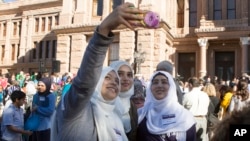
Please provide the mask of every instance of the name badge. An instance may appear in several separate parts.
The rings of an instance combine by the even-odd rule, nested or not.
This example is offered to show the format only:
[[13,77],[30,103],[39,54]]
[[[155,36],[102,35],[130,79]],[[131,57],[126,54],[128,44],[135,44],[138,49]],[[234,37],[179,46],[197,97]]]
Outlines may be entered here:
[[45,101],[45,97],[41,96],[43,97],[39,97],[40,102],[41,101]]
[[167,115],[162,115],[161,121],[162,125],[168,125],[174,123],[175,123],[175,114],[171,114]]
[[115,129],[114,129],[116,136],[116,141],[123,141],[121,132],[119,130]]

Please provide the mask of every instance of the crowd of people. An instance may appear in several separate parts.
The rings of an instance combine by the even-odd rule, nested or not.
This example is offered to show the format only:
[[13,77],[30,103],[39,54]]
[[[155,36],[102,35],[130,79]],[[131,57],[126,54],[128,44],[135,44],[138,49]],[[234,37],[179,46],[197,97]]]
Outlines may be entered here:
[[[245,113],[249,113],[249,79],[247,74],[240,78],[229,83],[224,83],[204,78],[191,77],[187,80],[186,85],[173,77],[173,66],[171,62],[167,61],[160,61],[147,83],[135,77],[131,65],[125,61],[120,60],[112,62],[108,67],[103,67],[103,63],[109,46],[112,42],[114,38],[112,31],[122,24],[133,30],[135,27],[144,26],[141,22],[143,15],[146,11],[135,8],[133,4],[127,2],[117,7],[113,12],[109,14],[95,30],[94,34],[87,47],[85,52],[78,72],[74,75],[67,73],[61,77],[56,74],[50,75],[46,74],[35,73],[30,76],[28,73],[21,72],[13,77],[9,77],[3,76],[0,80],[1,140],[6,141],[123,141],[210,141],[222,141],[229,140],[229,125],[233,123],[249,123]],[[38,121],[33,121],[33,127],[29,127],[27,123],[31,120],[31,117],[36,117]],[[222,124],[226,128],[222,129]]]

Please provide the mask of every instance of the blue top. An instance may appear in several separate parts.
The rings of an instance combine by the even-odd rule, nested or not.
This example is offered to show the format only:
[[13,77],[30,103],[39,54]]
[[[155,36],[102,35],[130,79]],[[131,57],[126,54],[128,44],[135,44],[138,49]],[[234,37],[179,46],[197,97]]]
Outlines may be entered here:
[[65,84],[62,90],[62,97],[64,97],[64,96],[69,90],[71,86],[71,83],[66,83],[68,84]]
[[12,104],[4,110],[3,114],[1,130],[2,130],[2,139],[10,141],[17,141],[21,139],[22,138],[22,134],[11,131],[6,127],[9,125],[11,125],[17,128],[22,129],[23,129],[24,125],[24,121],[23,110],[22,108],[18,108],[14,105]]
[[32,106],[37,106],[37,110],[33,113],[36,114],[40,117],[40,123],[38,129],[35,131],[40,131],[45,130],[51,128],[51,117],[52,115],[55,110],[56,97],[55,94],[51,93],[47,95],[40,95],[37,93],[36,93],[33,98]]

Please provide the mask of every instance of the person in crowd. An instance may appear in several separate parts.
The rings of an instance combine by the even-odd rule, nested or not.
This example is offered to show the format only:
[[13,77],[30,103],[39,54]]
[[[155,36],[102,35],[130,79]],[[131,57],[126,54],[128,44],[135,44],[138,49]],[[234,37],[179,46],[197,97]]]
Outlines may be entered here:
[[16,75],[15,79],[19,82],[19,86],[22,87],[23,87],[23,86],[25,79],[25,75],[23,71],[21,71]]
[[[225,117],[221,122],[216,125],[214,130],[214,134],[211,139],[210,141],[229,141],[233,140],[230,136],[234,135],[234,134],[230,128],[235,129],[231,127],[233,126],[231,125],[238,125],[239,128],[241,124],[242,125],[250,125],[250,103],[247,103],[245,107],[241,108],[243,109],[239,111],[233,111],[230,116]],[[244,138],[244,136],[239,136],[241,137],[237,139],[242,140],[247,139],[249,138]],[[249,134],[248,132],[247,134]]]
[[[3,101],[5,93],[4,89],[2,85],[0,85],[0,128],[1,126],[2,118],[3,108],[4,110],[4,105]],[[1,129],[0,132],[0,139],[1,137],[2,133],[1,135]]]
[[114,68],[118,73],[120,78],[121,89],[119,94],[118,95],[120,99],[120,103],[118,103],[117,107],[119,107],[119,111],[122,115],[123,124],[125,129],[125,131],[130,141],[134,141],[136,139],[137,119],[138,118],[137,113],[137,109],[133,102],[131,102],[131,97],[134,93],[134,81],[133,72],[132,68],[127,62],[119,60],[120,61],[115,61],[110,64],[110,67]]
[[138,109],[144,106],[145,98],[145,92],[144,87],[141,81],[137,79],[135,79],[134,82],[134,93],[131,97],[132,102],[134,103],[137,109]]
[[[218,114],[220,107],[220,100],[217,96],[216,98],[216,91],[215,86],[211,83],[206,83],[202,90],[206,93],[208,94],[210,101],[208,109],[208,114],[207,118],[208,122],[207,123],[207,127],[208,137],[210,138],[213,133],[212,131],[216,123],[217,125],[218,121],[219,123]],[[212,115],[209,115],[210,114]]]
[[8,107],[12,102],[11,97],[10,99],[10,95],[11,95],[13,91],[20,90],[21,90],[21,88],[18,81],[14,80],[13,80],[11,84],[11,85],[6,88],[7,89],[7,93],[4,98],[4,109]]
[[220,113],[219,118],[220,120],[224,118],[225,116],[229,114],[229,107],[231,100],[233,96],[232,88],[231,87],[226,85],[222,85],[219,91],[221,93],[220,106]]
[[[128,141],[121,119],[116,111],[117,105],[116,107],[117,98],[119,91],[118,84],[120,83],[118,75],[111,69],[102,71],[102,68],[108,48],[114,39],[114,35],[111,31],[122,24],[132,29],[133,29],[133,25],[141,26],[140,21],[144,19],[142,15],[147,11],[140,10],[136,8],[130,8],[135,6],[131,3],[126,2],[118,7],[109,14],[95,30],[94,34],[87,47],[79,70],[77,74],[74,78],[71,87],[59,104],[54,115],[55,118],[53,123],[53,141],[78,141],[82,140],[87,141],[113,141],[111,140]],[[62,107],[62,103],[64,103],[64,110]]]
[[19,90],[18,91],[14,91],[10,96],[11,99],[13,103],[3,111],[2,126],[1,125],[2,137],[2,141],[22,141],[22,134],[30,136],[33,133],[30,131],[24,130],[24,123],[23,110],[24,109],[20,108],[25,102],[25,97],[26,97],[25,93]]
[[210,101],[208,95],[200,89],[200,84],[199,79],[195,77],[192,77],[188,79],[190,92],[186,93],[183,98],[183,106],[191,112],[195,118],[196,122],[196,132],[197,140],[206,141],[208,141],[207,130],[207,122],[206,115],[207,117],[209,103]]
[[178,103],[178,99],[176,93],[176,87],[172,75],[167,72],[163,71],[156,71],[152,76],[149,83],[148,87],[146,89],[146,100],[144,106],[138,110],[138,117],[139,115],[138,121],[139,123],[137,135],[137,140],[140,141],[170,141],[168,140],[175,141],[196,141],[196,137],[195,120],[191,112],[187,110],[181,105]]
[[33,96],[32,107],[32,111],[31,109],[32,114],[35,114],[39,116],[40,120],[38,128],[34,131],[31,138],[32,138],[32,141],[50,141],[51,123],[51,117],[53,113],[55,110],[55,105],[56,99],[55,94],[54,94],[50,92],[51,84],[51,79],[47,77],[43,77],[45,78],[41,78],[38,82],[37,89],[37,93]]
[[250,102],[248,87],[248,80],[246,79],[241,79],[238,84],[237,86],[237,90],[235,95],[233,95],[232,99],[229,106],[229,111],[230,113],[235,110],[237,110],[238,111],[243,109],[243,107],[245,107],[248,102]]
[[62,89],[62,92],[61,97],[62,97],[67,93],[70,88],[72,84],[72,80],[71,76],[68,76],[64,85]]
[[[156,68],[156,71],[165,71],[171,74],[172,76],[173,74],[173,64],[170,62],[166,60],[159,62]],[[177,80],[175,78],[174,80],[176,87],[176,93],[178,98],[178,102],[181,104],[182,104],[183,98],[183,94],[179,86],[179,84]]]

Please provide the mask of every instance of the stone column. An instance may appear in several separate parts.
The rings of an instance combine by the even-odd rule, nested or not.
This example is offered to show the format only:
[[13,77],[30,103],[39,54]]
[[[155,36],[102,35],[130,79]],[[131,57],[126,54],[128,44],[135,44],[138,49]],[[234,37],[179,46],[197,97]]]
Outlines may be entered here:
[[189,33],[189,9],[190,9],[188,0],[185,0],[184,3],[184,31],[185,35],[187,33]]
[[208,40],[205,38],[200,38],[199,40],[198,38],[198,43],[200,47],[200,57],[199,61],[200,59],[200,64],[199,77],[203,77],[206,76],[207,72],[207,70],[206,66],[207,62],[206,57],[207,59],[207,54]]
[[241,65],[242,65],[241,69],[242,73],[247,73],[248,71],[248,48],[250,37],[240,37],[240,41],[242,50],[242,58],[241,58],[242,60]]
[[[57,45],[56,60],[60,60],[61,64],[60,65],[60,70],[62,71],[68,71],[69,69],[69,65],[70,49],[70,37],[67,35],[58,35],[57,38]],[[63,73],[65,72],[61,72]]]
[[[155,46],[154,44],[155,52],[155,58],[156,56],[155,60],[159,62],[165,60],[167,56],[165,55],[167,55],[166,52],[167,47],[166,42],[166,33],[161,27],[160,29],[156,29],[155,32]],[[157,63],[156,61],[155,66]]]
[[106,15],[107,17],[110,12],[111,7],[110,6],[110,1],[108,0],[103,0],[103,10],[102,19],[105,19],[106,17]]
[[20,40],[19,56],[17,56],[18,58],[17,57],[17,62],[22,62],[22,57],[26,56],[25,55],[25,50],[27,42],[27,36],[26,34],[28,30],[27,26],[28,24],[27,16],[23,16],[22,19],[22,26],[20,30],[22,30]]
[[32,16],[28,16],[28,23],[26,25],[27,28],[24,28],[28,31],[24,33],[27,33],[26,46],[24,48],[24,52],[22,53],[26,54],[24,53],[29,53],[29,54],[27,54],[25,58],[25,62],[29,62],[30,57],[29,56],[30,52],[29,50],[32,48],[33,48],[34,43],[33,42],[32,37],[34,30],[33,26],[34,24],[34,17]]
[[86,40],[86,36],[84,34],[78,33],[80,34],[73,34],[72,37],[72,42],[70,56],[70,72],[75,73],[76,73],[79,67],[84,53],[86,49],[87,44]]
[[141,29],[143,30],[138,30],[138,44],[142,44],[140,45],[142,52],[146,52],[145,56],[145,60],[144,63],[141,64],[141,74],[146,78],[150,78],[151,75],[155,69],[154,64],[157,63],[153,60],[155,60],[155,53],[154,48],[156,43],[155,38],[155,30],[153,29]]
[[84,21],[85,15],[86,17],[86,12],[88,11],[87,8],[87,1],[81,0],[76,0],[76,10],[74,16],[74,23],[77,24],[82,24]]
[[133,31],[121,31],[120,33],[120,37],[119,41],[120,39],[119,46],[120,46],[119,51],[119,56],[121,60],[131,60],[131,62],[134,62],[133,53],[134,53],[135,45],[135,32]]
[[62,25],[68,25],[72,23],[72,15],[73,5],[73,1],[71,0],[63,0],[62,6],[62,10],[60,14],[59,20],[59,24]]
[[3,63],[5,64],[9,64],[11,60],[10,49],[11,48],[10,41],[11,34],[13,33],[12,30],[12,22],[11,20],[7,20],[6,27],[7,28],[6,31],[6,35],[5,48],[4,53],[5,51],[4,55],[4,59]]
[[4,38],[3,37],[3,23],[0,23],[0,26],[2,30],[0,30],[0,39]]

